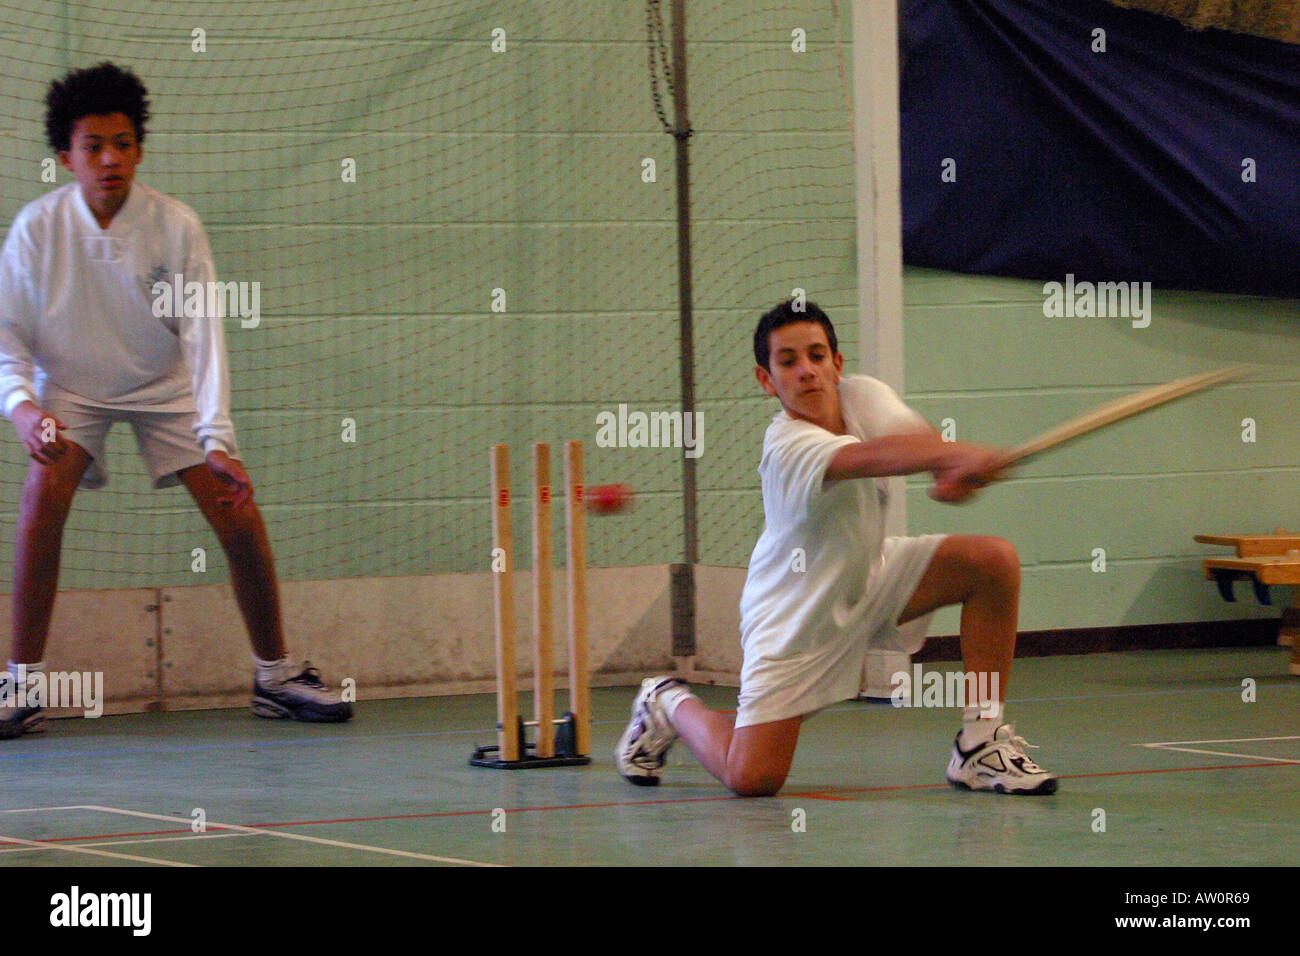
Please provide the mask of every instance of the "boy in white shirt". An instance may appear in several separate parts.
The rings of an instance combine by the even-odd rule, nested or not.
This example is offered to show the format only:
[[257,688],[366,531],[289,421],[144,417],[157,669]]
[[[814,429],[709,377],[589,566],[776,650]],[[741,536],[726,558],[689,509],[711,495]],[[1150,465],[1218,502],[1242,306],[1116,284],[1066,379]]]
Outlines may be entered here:
[[[41,668],[57,585],[63,527],[77,487],[101,488],[108,480],[104,440],[113,422],[130,422],[155,487],[184,484],[215,531],[228,557],[235,595],[250,636],[256,664],[252,708],[259,716],[330,722],[349,720],[352,706],[323,684],[315,667],[292,668],[285,654],[273,557],[249,477],[240,461],[230,416],[229,377],[220,315],[158,315],[157,282],[211,283],[216,277],[206,236],[197,215],[186,205],[134,181],[149,114],[146,88],[132,72],[104,63],[52,82],[47,96],[46,131],[50,144],[76,180],[28,204],[15,219],[0,255],[0,401],[32,460],[22,492],[17,528],[13,588],[13,633],[7,701],[22,701],[14,689]],[[40,702],[28,706],[0,706],[0,739],[43,729]]]
[[829,705],[857,695],[866,652],[873,647],[914,653],[923,643],[927,615],[944,605],[961,604],[961,645],[967,673],[985,677],[971,685],[993,690],[985,700],[968,700],[946,775],[953,786],[1018,794],[1054,794],[1058,781],[1024,754],[1025,743],[1001,717],[1016,634],[1020,573],[1018,556],[1010,543],[993,537],[929,535],[916,538],[885,538],[886,476],[932,472],[932,498],[957,503],[1000,476],[1007,462],[1005,452],[966,443],[946,442],[884,383],[864,376],[842,377],[843,360],[830,319],[812,302],[800,310],[789,300],[760,318],[754,340],[756,375],[763,389],[780,400],[782,409],[767,430],[760,466],[766,524],[752,555],[741,602],[743,662],[737,716],[708,709],[680,680],[664,676],[645,679],[614,757],[620,772],[635,785],[657,785],[669,746],[680,736],[714,777],[742,797],[777,793],[789,772],[802,720]]

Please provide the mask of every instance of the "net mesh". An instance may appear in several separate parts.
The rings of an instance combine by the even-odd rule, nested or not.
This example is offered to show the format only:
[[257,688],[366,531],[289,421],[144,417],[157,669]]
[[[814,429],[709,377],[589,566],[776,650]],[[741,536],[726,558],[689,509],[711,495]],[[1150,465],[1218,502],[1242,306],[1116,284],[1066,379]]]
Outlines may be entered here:
[[[138,180],[192,205],[206,226],[221,280],[260,283],[260,323],[227,322],[236,430],[284,579],[483,571],[488,566],[487,447],[499,441],[512,445],[516,501],[528,498],[528,443],[578,438],[587,446],[587,484],[626,482],[638,491],[636,508],[591,530],[592,565],[660,564],[681,560],[681,448],[601,447],[598,415],[679,411],[674,143],[656,118],[649,86],[644,5],[600,0],[278,1],[66,3],[0,2],[0,218],[7,224],[24,204],[47,191],[42,97],[52,77],[107,59],[134,69],[150,89],[153,115]],[[755,471],[763,431],[776,407],[754,384],[750,335],[758,314],[799,287],[837,318],[843,352],[856,355],[853,160],[836,43],[849,29],[827,0],[690,2],[688,20],[698,413],[702,416],[699,505],[701,562],[743,566],[763,518]],[[224,557],[184,490],[152,491],[129,430],[119,426],[109,438],[107,490],[78,493],[65,536],[61,587],[172,586],[225,580]],[[0,444],[0,566],[9,574],[17,503],[27,459],[13,439]]]

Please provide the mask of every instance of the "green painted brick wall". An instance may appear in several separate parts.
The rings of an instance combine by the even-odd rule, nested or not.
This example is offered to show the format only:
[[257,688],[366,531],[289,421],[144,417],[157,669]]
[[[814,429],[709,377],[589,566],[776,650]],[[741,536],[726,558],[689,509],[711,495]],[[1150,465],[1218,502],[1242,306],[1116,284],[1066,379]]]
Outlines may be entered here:
[[[528,442],[585,440],[590,484],[625,480],[640,492],[632,513],[591,524],[591,562],[611,565],[671,562],[681,553],[678,451],[596,448],[596,415],[624,404],[645,413],[673,409],[677,394],[675,155],[650,102],[642,3],[529,0],[119,3],[24,1],[0,32],[0,221],[45,190],[41,99],[50,77],[107,57],[134,67],[151,87],[154,115],[140,179],[193,205],[206,223],[222,279],[261,282],[261,325],[228,324],[237,427],[286,579],[482,570],[487,560],[486,449],[494,441],[512,443],[520,525],[526,524]],[[934,422],[954,418],[961,438],[1012,443],[1100,399],[1228,359],[1268,362],[1269,371],[1210,400],[1172,408],[1067,449],[964,509],[939,508],[908,483],[913,529],[1001,533],[1016,542],[1026,563],[1025,627],[1060,627],[1236,616],[1197,575],[1192,532],[1294,525],[1295,433],[1282,424],[1295,413],[1296,304],[1160,292],[1153,326],[1043,318],[1041,284],[907,271],[905,332],[908,399]],[[841,65],[851,63],[847,26],[823,0],[700,0],[689,7],[697,383],[705,450],[699,461],[701,550],[706,563],[744,565],[762,521],[755,469],[763,431],[776,407],[754,384],[749,340],[756,315],[798,286],[836,317],[851,370],[858,348],[853,170]],[[183,491],[150,492],[125,430],[110,439],[111,488],[79,496],[66,539],[64,587],[112,587],[220,581],[225,563]],[[16,494],[25,465],[16,441],[0,443],[0,567],[9,573]],[[1237,422],[1258,419],[1259,442],[1243,445]],[[1092,548],[1107,548],[1108,572],[1091,572]],[[190,571],[193,547],[208,549],[207,572]],[[808,52],[791,52],[792,29],[807,30]],[[492,30],[505,30],[506,53],[491,52]],[[193,29],[206,30],[206,53],[192,52]],[[506,312],[491,311],[493,289],[505,289]],[[656,161],[656,182],[642,182],[644,159]],[[356,182],[343,182],[343,159],[356,161]],[[345,419],[355,422],[356,443],[341,441]]]
[[[457,2],[97,4],[19,3],[24,29],[0,31],[6,138],[0,180],[0,213],[5,220],[42,191],[41,97],[51,76],[107,57],[135,68],[150,86],[154,112],[140,179],[193,205],[206,224],[222,279],[260,282],[262,323],[250,329],[227,323],[237,428],[286,579],[480,570],[487,562],[486,450],[493,441],[513,444],[516,496],[526,507],[528,442],[586,440],[589,484],[626,480],[639,490],[637,508],[616,520],[592,524],[590,559],[597,564],[665,563],[681,555],[680,452],[674,449],[596,448],[596,415],[624,404],[644,413],[674,408],[678,393],[674,148],[654,114],[647,75],[644,8],[638,3]],[[852,164],[832,12],[822,2],[788,4],[693,3],[690,23],[698,398],[707,452],[700,462],[704,560],[744,563],[758,516],[753,455],[769,412],[753,384],[748,342],[754,315],[798,285],[843,310],[855,300]],[[224,563],[182,491],[149,492],[126,432],[110,440],[111,487],[79,498],[66,539],[63,585],[79,588],[190,582],[193,547],[209,549],[205,581],[224,577]],[[0,448],[0,473],[9,507],[0,525],[0,562],[8,568],[22,454],[11,441]],[[808,54],[789,48],[794,25],[809,30]],[[355,160],[356,182],[342,182],[343,160]],[[496,288],[505,289],[506,312],[490,309]],[[355,423],[357,442],[341,442],[345,419]],[[646,158],[657,163],[655,182],[641,181]],[[505,32],[505,54],[489,46],[497,28]],[[204,30],[205,52],[192,50],[195,28]]]
[[[1130,318],[1046,318],[1042,282],[956,275],[912,268],[906,276],[905,356],[908,400],[936,426],[951,418],[957,438],[1012,446],[1100,403],[1152,384],[1235,362],[1257,363],[1259,371],[1243,381],[1163,407],[1080,439],[1022,467],[1017,480],[988,490],[973,504],[955,508],[930,501],[920,478],[908,480],[910,527],[915,530],[998,534],[1016,543],[1024,566],[1021,625],[1027,630],[1268,616],[1278,611],[1258,608],[1243,584],[1239,604],[1225,604],[1199,570],[1201,557],[1227,551],[1193,542],[1195,533],[1264,533],[1278,526],[1300,529],[1300,430],[1300,306],[1298,302],[1153,289],[1149,328],[1134,328]],[[956,632],[957,616],[945,611],[934,630]],[[1105,572],[1094,570],[1094,549],[1105,550]],[[1282,588],[1274,600],[1284,604],[1290,589]],[[1244,426],[1246,418],[1254,421],[1254,441]]]

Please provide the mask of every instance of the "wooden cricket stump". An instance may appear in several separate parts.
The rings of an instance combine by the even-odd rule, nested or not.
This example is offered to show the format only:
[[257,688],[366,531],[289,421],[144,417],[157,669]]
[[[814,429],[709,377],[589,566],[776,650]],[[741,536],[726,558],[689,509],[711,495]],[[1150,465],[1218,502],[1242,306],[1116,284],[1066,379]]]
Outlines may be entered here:
[[568,595],[570,709],[559,718],[554,717],[554,692],[550,446],[546,443],[534,443],[532,462],[533,500],[533,581],[534,717],[524,721],[518,711],[509,448],[500,444],[491,448],[492,556],[497,678],[497,745],[475,748],[469,765],[499,769],[525,769],[589,764],[590,722],[583,455],[581,442],[569,441],[565,446],[567,591]]

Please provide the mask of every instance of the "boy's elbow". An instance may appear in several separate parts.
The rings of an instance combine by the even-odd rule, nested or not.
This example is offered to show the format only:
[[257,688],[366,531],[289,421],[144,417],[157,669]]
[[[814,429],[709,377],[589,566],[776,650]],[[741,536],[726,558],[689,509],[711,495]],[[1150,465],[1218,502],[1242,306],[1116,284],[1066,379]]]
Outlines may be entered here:
[[871,476],[875,461],[874,450],[869,442],[857,442],[839,449],[828,464],[823,480],[827,482],[839,481]]

